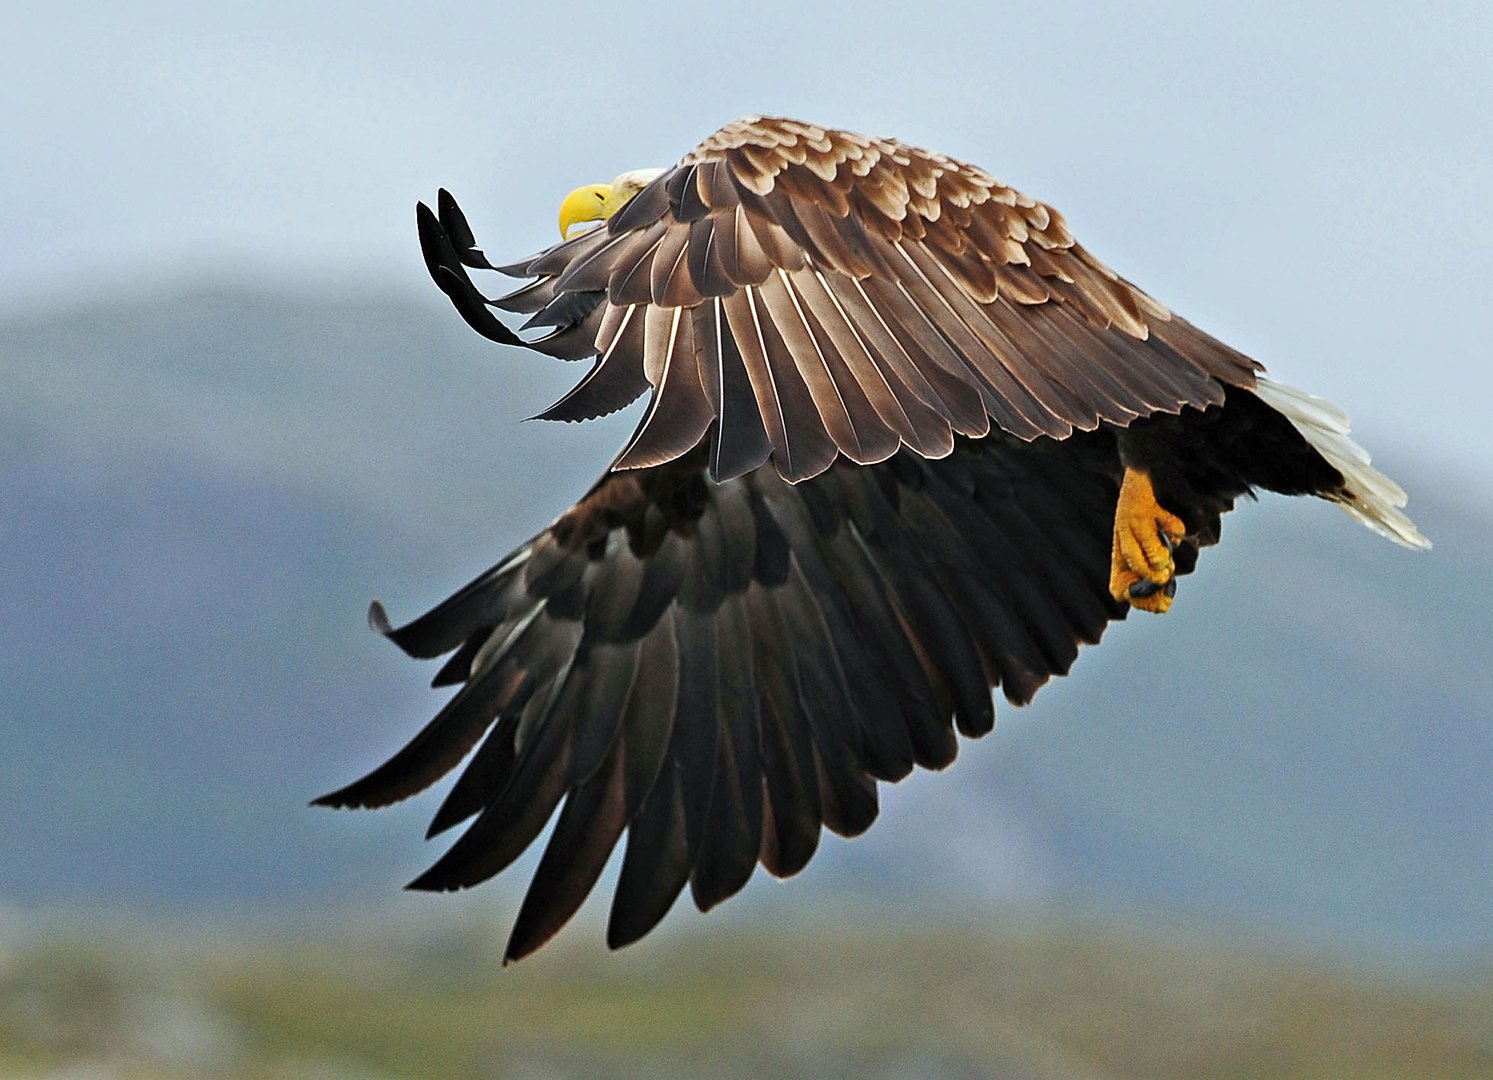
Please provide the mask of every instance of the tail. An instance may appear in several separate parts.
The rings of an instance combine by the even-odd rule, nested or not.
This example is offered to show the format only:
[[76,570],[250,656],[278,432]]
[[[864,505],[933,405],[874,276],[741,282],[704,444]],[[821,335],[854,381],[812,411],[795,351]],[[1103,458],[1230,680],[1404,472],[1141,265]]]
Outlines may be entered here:
[[1349,437],[1349,417],[1340,407],[1326,400],[1289,386],[1259,376],[1254,392],[1262,401],[1285,416],[1314,449],[1344,477],[1342,490],[1323,494],[1372,530],[1406,547],[1428,550],[1432,545],[1402,510],[1407,501],[1406,493],[1395,482],[1371,467],[1369,453]]

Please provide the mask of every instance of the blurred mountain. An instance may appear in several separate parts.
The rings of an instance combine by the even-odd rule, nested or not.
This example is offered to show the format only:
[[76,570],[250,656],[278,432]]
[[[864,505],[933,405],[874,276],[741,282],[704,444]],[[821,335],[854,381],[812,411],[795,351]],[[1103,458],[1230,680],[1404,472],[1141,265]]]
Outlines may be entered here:
[[[418,839],[435,797],[369,816],[310,811],[304,801],[364,771],[415,732],[442,699],[422,688],[429,675],[362,627],[367,600],[380,595],[398,617],[412,615],[485,568],[579,496],[627,434],[630,414],[582,426],[517,423],[563,393],[583,369],[484,345],[446,308],[397,296],[296,297],[209,283],[172,293],[63,305],[0,322],[0,636],[1,750],[11,776],[0,790],[0,902],[136,908],[332,905],[389,894],[437,853]],[[775,892],[755,881],[739,905],[812,906],[825,892],[898,905],[1010,896],[1203,913],[1348,941],[1448,950],[1493,944],[1493,668],[1488,661],[1493,562],[1485,541],[1493,516],[1453,482],[1381,453],[1384,466],[1413,492],[1412,515],[1438,546],[1429,556],[1407,553],[1371,535],[1328,506],[1270,498],[1235,514],[1166,619],[1131,617],[1024,711],[1011,710],[946,773],[882,789],[883,820],[853,845],[830,839],[794,888]],[[521,879],[483,892],[507,903]],[[1351,388],[1318,388],[1351,404]]]

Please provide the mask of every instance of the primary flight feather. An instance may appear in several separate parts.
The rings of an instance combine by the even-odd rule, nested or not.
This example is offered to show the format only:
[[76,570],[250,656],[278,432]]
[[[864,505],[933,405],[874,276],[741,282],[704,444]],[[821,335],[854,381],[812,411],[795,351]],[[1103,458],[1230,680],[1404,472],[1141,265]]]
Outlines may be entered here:
[[[376,603],[370,621],[413,657],[448,657],[433,685],[460,687],[434,719],[383,766],[318,803],[372,808],[408,797],[469,760],[432,822],[431,834],[476,819],[414,888],[468,887],[505,869],[560,811],[513,930],[506,956],[519,959],[549,940],[581,905],[623,834],[627,839],[607,935],[614,948],[646,935],[687,885],[702,911],[740,890],[758,864],[783,877],[808,863],[824,826],[847,837],[865,830],[877,815],[877,782],[952,761],[958,732],[978,737],[994,724],[993,687],[1020,705],[1132,606],[1163,613],[1236,498],[1257,488],[1327,498],[1401,545],[1429,547],[1403,512],[1404,492],[1371,467],[1336,406],[1263,377],[1261,366],[1173,314],[1078,245],[1060,214],[972,166],[916,148],[787,119],[756,117],[726,125],[669,170],[640,170],[575,190],[561,203],[561,244],[507,267],[491,266],[449,192],[416,213],[430,275],[474,330],[491,339],[569,359],[596,358],[585,379],[541,416],[582,421],[651,395],[636,433],[582,501],[525,545],[424,616],[394,629]],[[470,278],[474,268],[531,279],[516,291],[491,299]],[[493,309],[530,316],[516,332]]]

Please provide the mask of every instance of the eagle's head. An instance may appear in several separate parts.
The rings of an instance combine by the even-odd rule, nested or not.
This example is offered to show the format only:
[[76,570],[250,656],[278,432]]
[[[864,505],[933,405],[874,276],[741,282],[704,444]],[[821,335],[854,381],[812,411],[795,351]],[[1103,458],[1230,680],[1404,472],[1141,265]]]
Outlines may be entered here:
[[562,203],[559,212],[559,227],[563,238],[567,238],[571,228],[582,223],[605,220],[615,213],[662,173],[663,169],[651,168],[625,172],[617,177],[609,184],[592,184],[579,187],[568,194]]

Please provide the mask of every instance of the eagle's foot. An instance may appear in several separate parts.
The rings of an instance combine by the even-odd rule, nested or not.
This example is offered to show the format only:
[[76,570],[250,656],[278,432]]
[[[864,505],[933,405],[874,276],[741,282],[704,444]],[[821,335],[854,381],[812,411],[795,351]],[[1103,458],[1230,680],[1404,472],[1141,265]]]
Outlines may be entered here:
[[1185,535],[1186,529],[1181,519],[1158,505],[1150,477],[1147,473],[1127,466],[1117,502],[1112,549],[1112,563],[1109,587],[1114,598],[1146,611],[1162,613],[1169,609],[1176,588],[1172,550]]

